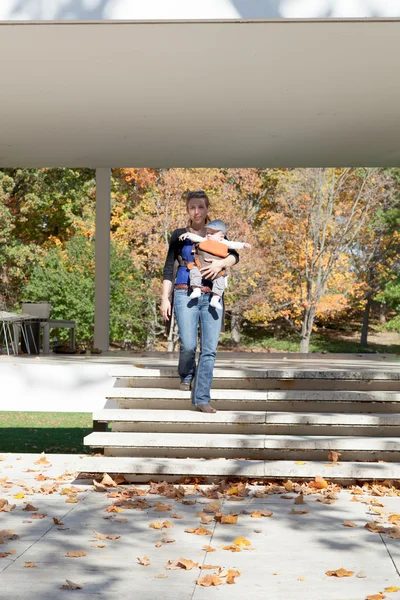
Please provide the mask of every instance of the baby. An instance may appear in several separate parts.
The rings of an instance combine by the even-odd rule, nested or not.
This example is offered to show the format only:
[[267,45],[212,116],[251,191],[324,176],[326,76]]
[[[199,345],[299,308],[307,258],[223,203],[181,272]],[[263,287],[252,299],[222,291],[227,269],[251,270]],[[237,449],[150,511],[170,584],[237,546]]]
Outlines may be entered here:
[[[202,237],[196,234],[188,232],[181,235],[179,239],[184,240],[188,239],[194,243],[194,262],[186,264],[190,272],[190,285],[193,291],[190,295],[190,299],[199,298],[201,295],[202,277],[200,269],[208,264],[204,258],[221,259],[228,257],[228,249],[236,249],[251,248],[250,244],[246,243],[230,241],[225,238],[226,230],[226,226],[224,222],[218,219],[210,222],[206,225],[206,237]],[[212,286],[212,296],[210,302],[210,306],[220,310],[223,308],[220,301],[226,286],[225,279],[225,270],[222,270],[213,281]]]

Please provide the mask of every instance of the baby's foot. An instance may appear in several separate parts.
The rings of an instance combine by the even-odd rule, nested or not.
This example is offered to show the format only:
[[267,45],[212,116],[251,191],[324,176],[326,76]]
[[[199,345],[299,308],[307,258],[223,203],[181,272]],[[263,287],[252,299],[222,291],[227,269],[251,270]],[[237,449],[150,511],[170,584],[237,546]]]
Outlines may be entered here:
[[222,306],[220,303],[220,298],[217,296],[213,296],[210,301],[210,306],[211,306],[219,310],[222,310]]
[[195,287],[189,297],[192,299],[199,298],[201,295],[201,288]]

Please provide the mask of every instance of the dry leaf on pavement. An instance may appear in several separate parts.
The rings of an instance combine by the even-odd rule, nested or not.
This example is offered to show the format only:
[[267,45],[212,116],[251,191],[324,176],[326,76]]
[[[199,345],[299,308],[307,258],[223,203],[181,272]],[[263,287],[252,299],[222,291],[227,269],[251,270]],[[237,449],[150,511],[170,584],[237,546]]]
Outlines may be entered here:
[[342,453],[338,452],[335,452],[337,451],[330,450],[328,453],[328,460],[332,462],[337,462]]
[[345,520],[343,523],[344,526],[349,527],[358,527],[356,526],[358,525],[353,522]]
[[152,522],[149,525],[149,527],[157,530],[160,530],[164,528],[172,528],[173,526],[168,520],[164,520],[163,522],[158,521]]
[[191,570],[195,567],[198,567],[198,563],[196,563],[190,560],[184,559],[180,558],[182,559],[170,560],[169,560],[165,568],[168,570]]
[[47,459],[45,455],[42,455],[41,458],[34,462],[34,464],[39,464],[48,465],[48,466],[52,464],[47,460]]
[[197,585],[205,587],[216,586],[222,585],[223,583],[222,579],[214,575],[207,575],[205,576],[200,578],[196,580]]
[[216,550],[216,549],[208,545],[204,545],[206,546],[203,546],[203,550],[206,550],[208,552],[215,552]]
[[65,556],[68,557],[74,557],[72,558],[82,557],[86,556],[86,552],[82,550],[77,550],[79,551],[73,551],[67,552]]
[[293,509],[288,513],[291,514],[307,514],[310,512],[307,510],[299,510]]
[[382,600],[386,598],[386,594],[385,596],[382,592],[378,592],[377,594],[369,595],[366,598],[366,600]]
[[36,563],[28,561],[29,562],[25,562],[24,565],[25,568],[33,568],[37,567]]
[[83,589],[83,586],[79,584],[75,583],[70,580],[66,579],[66,584],[62,585],[60,589],[71,590]]
[[137,557],[137,560],[140,565],[145,566],[149,566],[151,564],[149,558],[146,556],[142,557],[144,558]]
[[326,571],[326,575],[329,576],[333,576],[341,578],[344,577],[349,577],[353,575],[354,573],[354,571],[349,571],[343,568],[341,568],[339,569],[330,571]]
[[185,532],[190,533],[192,533],[196,535],[211,535],[212,533],[213,532],[209,530],[202,526],[201,526],[197,528],[193,528],[185,529]]
[[259,518],[266,517],[270,517],[274,514],[272,512],[268,510],[263,509],[261,510],[257,510],[252,512],[254,513],[251,513],[251,518]]
[[400,588],[396,586],[389,586],[384,589],[385,592],[391,593],[395,592],[400,591]]

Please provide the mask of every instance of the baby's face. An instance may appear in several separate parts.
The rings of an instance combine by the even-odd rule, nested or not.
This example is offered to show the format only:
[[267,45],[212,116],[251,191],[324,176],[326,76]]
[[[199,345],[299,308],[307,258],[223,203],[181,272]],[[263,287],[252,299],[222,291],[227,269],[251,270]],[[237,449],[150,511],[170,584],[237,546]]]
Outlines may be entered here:
[[216,241],[220,241],[224,238],[224,234],[220,231],[213,230],[206,227],[206,237],[207,239]]

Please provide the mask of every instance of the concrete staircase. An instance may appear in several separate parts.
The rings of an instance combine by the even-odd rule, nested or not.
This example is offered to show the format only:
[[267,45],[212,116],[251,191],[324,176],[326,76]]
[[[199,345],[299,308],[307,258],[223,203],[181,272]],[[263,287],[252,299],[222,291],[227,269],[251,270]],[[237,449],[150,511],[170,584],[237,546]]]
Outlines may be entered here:
[[[94,413],[95,431],[85,438],[84,443],[95,451],[102,449],[104,456],[82,458],[82,471],[122,473],[143,481],[156,476],[178,478],[182,476],[236,476],[260,478],[306,478],[321,475],[331,479],[400,479],[400,368],[385,369],[385,364],[368,363],[358,370],[330,369],[328,361],[326,368],[237,369],[233,368],[215,369],[212,393],[213,404],[219,411],[214,414],[205,414],[191,410],[190,393],[180,391],[175,366],[159,368],[114,367],[109,374],[116,379],[115,387],[106,396],[111,407]],[[338,462],[328,462],[329,450],[342,453]]]

